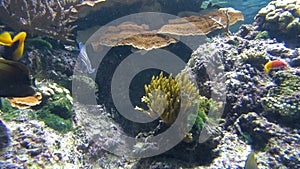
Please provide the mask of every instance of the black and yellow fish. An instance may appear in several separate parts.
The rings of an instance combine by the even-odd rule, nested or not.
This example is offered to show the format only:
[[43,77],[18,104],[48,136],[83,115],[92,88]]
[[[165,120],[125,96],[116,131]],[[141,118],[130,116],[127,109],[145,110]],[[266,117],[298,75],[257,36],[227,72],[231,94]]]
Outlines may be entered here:
[[9,60],[18,61],[21,57],[23,55],[24,49],[24,44],[26,36],[27,35],[26,32],[21,32],[12,38],[9,32],[4,32],[0,34],[0,53],[1,57],[7,60]]
[[23,54],[24,50],[24,43],[26,36],[26,32],[19,32],[13,39],[8,32],[4,32],[0,34],[0,57],[1,55],[0,62],[0,97],[7,97],[12,104],[12,106],[20,108],[25,108],[36,105],[40,103],[42,98],[40,93],[35,91],[32,85],[32,81],[30,77],[29,70],[24,64],[17,62]]
[[0,58],[0,97],[22,97],[29,96],[35,94],[35,92],[31,85],[31,81],[28,68],[24,65],[18,62],[17,62],[23,54],[24,50],[24,43],[26,36],[26,32],[19,32],[16,36],[12,38],[10,32],[4,32],[0,34],[0,56],[3,58]]
[[32,87],[32,82],[30,77],[28,68],[24,65],[18,62],[12,61],[10,60],[0,59],[0,97],[20,97],[31,96],[35,94],[35,92],[33,88]]

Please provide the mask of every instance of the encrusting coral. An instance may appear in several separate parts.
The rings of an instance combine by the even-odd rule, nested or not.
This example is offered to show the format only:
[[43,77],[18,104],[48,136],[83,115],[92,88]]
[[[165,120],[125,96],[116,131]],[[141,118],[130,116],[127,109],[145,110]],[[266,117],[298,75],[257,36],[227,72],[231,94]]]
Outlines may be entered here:
[[38,91],[35,95],[26,97],[18,97],[8,98],[8,99],[13,107],[16,107],[20,109],[25,109],[30,107],[33,106],[39,105],[42,101],[42,94],[39,92]]
[[[239,11],[232,8],[220,8],[219,10],[212,12],[202,16],[193,16],[176,19],[169,20],[169,24],[165,25],[158,31],[159,33],[177,35],[183,36],[196,35],[205,35],[217,29],[224,29],[225,33],[229,33],[229,26],[234,25],[236,22],[245,20],[243,14]],[[193,26],[190,25],[192,24]]]
[[[20,98],[11,98],[9,103],[7,99],[3,99],[0,105],[0,113],[4,120],[11,121],[23,121],[28,120],[37,119],[41,121],[44,121],[47,126],[62,133],[66,133],[73,129],[72,123],[73,111],[72,112],[73,99],[70,94],[69,90],[55,83],[49,82],[45,82],[39,83],[37,85],[41,93],[38,93],[30,98],[26,98],[26,104],[24,103],[24,99]],[[39,103],[42,101],[41,105],[36,105],[35,101]],[[32,105],[30,105],[28,99],[31,99]],[[35,107],[30,109],[30,106],[35,106]],[[13,107],[18,107],[18,109]],[[13,106],[12,108],[11,103]]]
[[276,86],[271,87],[268,91],[267,95],[262,99],[262,104],[266,109],[268,111],[272,114],[277,113],[285,117],[289,117],[292,119],[296,119],[300,117],[300,109],[299,105],[300,87],[299,83],[300,79],[299,75],[294,71],[287,71],[283,70],[275,73],[273,78],[275,81]]
[[261,9],[255,17],[255,20],[254,25],[261,30],[266,30],[272,35],[270,36],[284,38],[288,36],[287,40],[290,40],[300,36],[300,23],[299,19],[300,13],[300,6],[299,1],[295,0],[275,0],[277,1],[272,1],[265,7]]
[[42,92],[48,99],[45,105],[35,112],[37,114],[37,118],[40,120],[44,121],[47,126],[62,133],[65,133],[73,129],[72,122],[73,110],[72,112],[73,99],[70,94],[69,90],[55,83],[48,82],[44,82],[44,83],[39,84],[39,88]]
[[245,50],[240,53],[243,62],[250,64],[254,67],[261,71],[263,70],[263,65],[268,62],[267,52],[265,51],[260,51],[253,48],[248,49],[250,50]]
[[58,40],[69,41],[73,41],[69,38],[72,36],[71,31],[76,27],[74,26],[68,25],[77,19],[72,12],[72,6],[66,9],[62,6],[61,1],[55,0],[48,1],[48,0],[25,1],[25,0],[16,1],[10,0],[2,1],[0,8],[0,16],[1,22],[5,24],[16,31],[24,30],[33,36],[38,35],[46,35],[54,38]]

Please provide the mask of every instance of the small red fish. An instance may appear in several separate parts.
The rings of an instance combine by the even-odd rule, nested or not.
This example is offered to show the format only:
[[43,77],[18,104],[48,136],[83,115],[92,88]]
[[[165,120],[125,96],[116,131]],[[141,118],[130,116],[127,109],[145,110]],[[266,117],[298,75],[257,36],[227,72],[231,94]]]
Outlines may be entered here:
[[266,73],[269,73],[271,69],[280,69],[285,68],[289,65],[285,62],[280,60],[273,60],[275,61],[270,61],[265,64],[264,69]]

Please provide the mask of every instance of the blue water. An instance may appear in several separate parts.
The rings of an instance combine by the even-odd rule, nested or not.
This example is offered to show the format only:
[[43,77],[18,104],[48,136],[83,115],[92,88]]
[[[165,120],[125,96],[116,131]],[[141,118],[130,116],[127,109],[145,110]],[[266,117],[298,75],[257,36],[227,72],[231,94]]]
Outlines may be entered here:
[[249,24],[252,23],[255,16],[259,10],[267,5],[271,0],[227,0],[228,3],[226,4],[220,5],[223,7],[232,7],[242,12],[244,16],[245,20],[244,21],[245,24]]

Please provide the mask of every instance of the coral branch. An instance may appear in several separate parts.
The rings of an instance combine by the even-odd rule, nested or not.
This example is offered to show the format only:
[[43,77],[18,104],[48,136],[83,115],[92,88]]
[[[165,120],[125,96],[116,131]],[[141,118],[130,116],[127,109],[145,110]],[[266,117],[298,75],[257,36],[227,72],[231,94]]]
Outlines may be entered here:
[[69,38],[72,36],[71,31],[76,27],[70,25],[76,18],[71,11],[72,7],[73,6],[69,6],[66,10],[61,4],[60,0],[38,0],[34,1],[18,0],[2,0],[2,6],[0,6],[0,20],[9,27],[16,31],[24,30],[33,36],[40,35],[46,35],[54,38],[58,40],[67,41],[73,41]]
[[228,11],[228,9],[227,9],[223,12],[225,12],[226,19],[226,23],[225,26],[222,22],[221,18],[218,20],[214,19],[216,18],[210,17],[210,19],[211,19],[217,24],[222,27],[222,28],[227,35],[231,35],[231,33],[229,29],[230,25],[230,17]]

